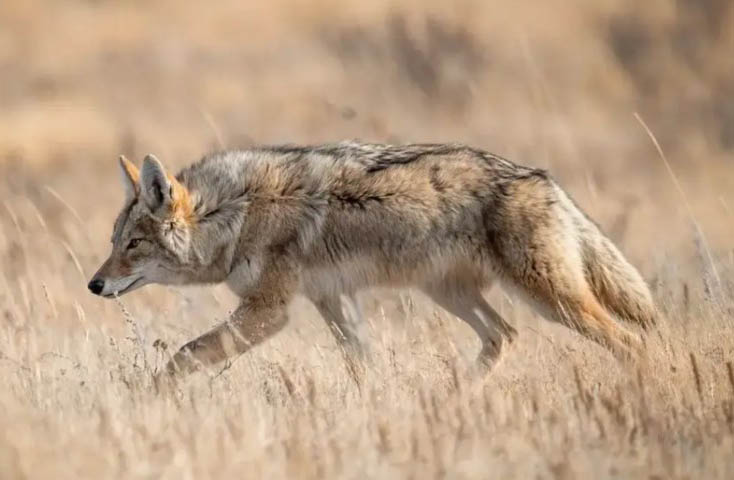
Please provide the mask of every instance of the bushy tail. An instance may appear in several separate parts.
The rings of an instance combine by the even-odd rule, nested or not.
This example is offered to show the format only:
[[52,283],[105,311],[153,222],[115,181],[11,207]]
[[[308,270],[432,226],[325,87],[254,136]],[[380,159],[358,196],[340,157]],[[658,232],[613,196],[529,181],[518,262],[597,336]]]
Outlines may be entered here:
[[638,271],[629,263],[611,241],[607,238],[593,225],[589,225],[589,231],[583,236],[582,240],[585,274],[594,294],[602,305],[622,319],[636,323],[646,329],[655,325],[658,315],[650,290]]

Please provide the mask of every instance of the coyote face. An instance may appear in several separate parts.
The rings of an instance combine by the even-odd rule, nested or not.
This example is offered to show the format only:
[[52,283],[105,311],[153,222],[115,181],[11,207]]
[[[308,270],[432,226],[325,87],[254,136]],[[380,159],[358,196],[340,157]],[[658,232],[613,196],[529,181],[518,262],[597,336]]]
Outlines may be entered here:
[[173,178],[165,175],[159,162],[151,155],[144,160],[142,175],[133,164],[123,157],[119,160],[126,191],[126,202],[114,225],[112,236],[112,253],[89,282],[88,288],[95,294],[108,298],[125,294],[150,283],[178,283],[187,269],[187,255],[191,230],[187,221],[189,203],[187,190]]

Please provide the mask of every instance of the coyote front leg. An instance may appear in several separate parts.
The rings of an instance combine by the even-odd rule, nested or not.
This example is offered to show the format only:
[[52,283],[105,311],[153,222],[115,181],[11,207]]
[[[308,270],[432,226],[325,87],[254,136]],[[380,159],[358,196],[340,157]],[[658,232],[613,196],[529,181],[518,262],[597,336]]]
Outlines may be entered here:
[[287,323],[287,306],[292,295],[291,282],[279,275],[267,275],[258,288],[253,290],[245,296],[228,321],[220,325],[185,345],[171,358],[162,374],[170,378],[185,376],[204,367],[208,367],[245,352],[281,330]]
[[185,376],[203,367],[214,365],[227,359],[245,352],[281,330],[287,324],[287,316],[284,306],[270,307],[255,307],[247,302],[243,302],[231,316],[229,320],[183,346],[170,360],[165,369],[165,373],[171,376]]

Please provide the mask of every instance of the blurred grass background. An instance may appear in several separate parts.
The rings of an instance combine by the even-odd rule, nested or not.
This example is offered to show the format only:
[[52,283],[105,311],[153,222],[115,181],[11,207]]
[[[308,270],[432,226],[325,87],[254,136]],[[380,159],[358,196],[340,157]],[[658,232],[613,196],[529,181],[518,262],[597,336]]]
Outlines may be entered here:
[[[727,0],[521,2],[382,2],[304,1],[244,2],[224,0],[207,6],[192,2],[27,1],[5,0],[0,7],[0,160],[6,191],[27,193],[28,183],[54,182],[65,197],[82,184],[88,189],[110,184],[117,172],[111,165],[120,152],[134,159],[152,151],[174,168],[185,165],[209,149],[245,147],[254,143],[304,142],[315,143],[350,138],[384,142],[459,141],[474,144],[523,163],[549,168],[595,215],[600,203],[616,202],[612,210],[628,209],[643,219],[657,216],[648,210],[663,209],[675,218],[669,178],[633,113],[638,111],[649,124],[687,188],[697,215],[722,214],[722,203],[693,193],[702,190],[728,191],[732,180],[728,164],[734,144],[734,8]],[[98,212],[106,218],[120,191],[97,187]],[[655,232],[641,231],[636,236],[653,240]],[[722,222],[711,221],[715,231]]]

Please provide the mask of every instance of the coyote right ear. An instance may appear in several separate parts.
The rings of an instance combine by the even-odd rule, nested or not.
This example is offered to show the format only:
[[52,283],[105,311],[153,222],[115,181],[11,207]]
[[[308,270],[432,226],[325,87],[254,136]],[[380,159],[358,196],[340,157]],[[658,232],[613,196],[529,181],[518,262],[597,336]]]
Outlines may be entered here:
[[140,191],[139,180],[140,175],[138,168],[123,155],[120,155],[119,160],[119,164],[121,169],[122,179],[124,185],[126,197],[126,202],[130,202],[132,199],[136,198]]
[[163,166],[159,160],[152,154],[147,154],[143,161],[141,176],[141,196],[152,212],[165,205],[170,205],[172,201],[172,185],[167,176]]

